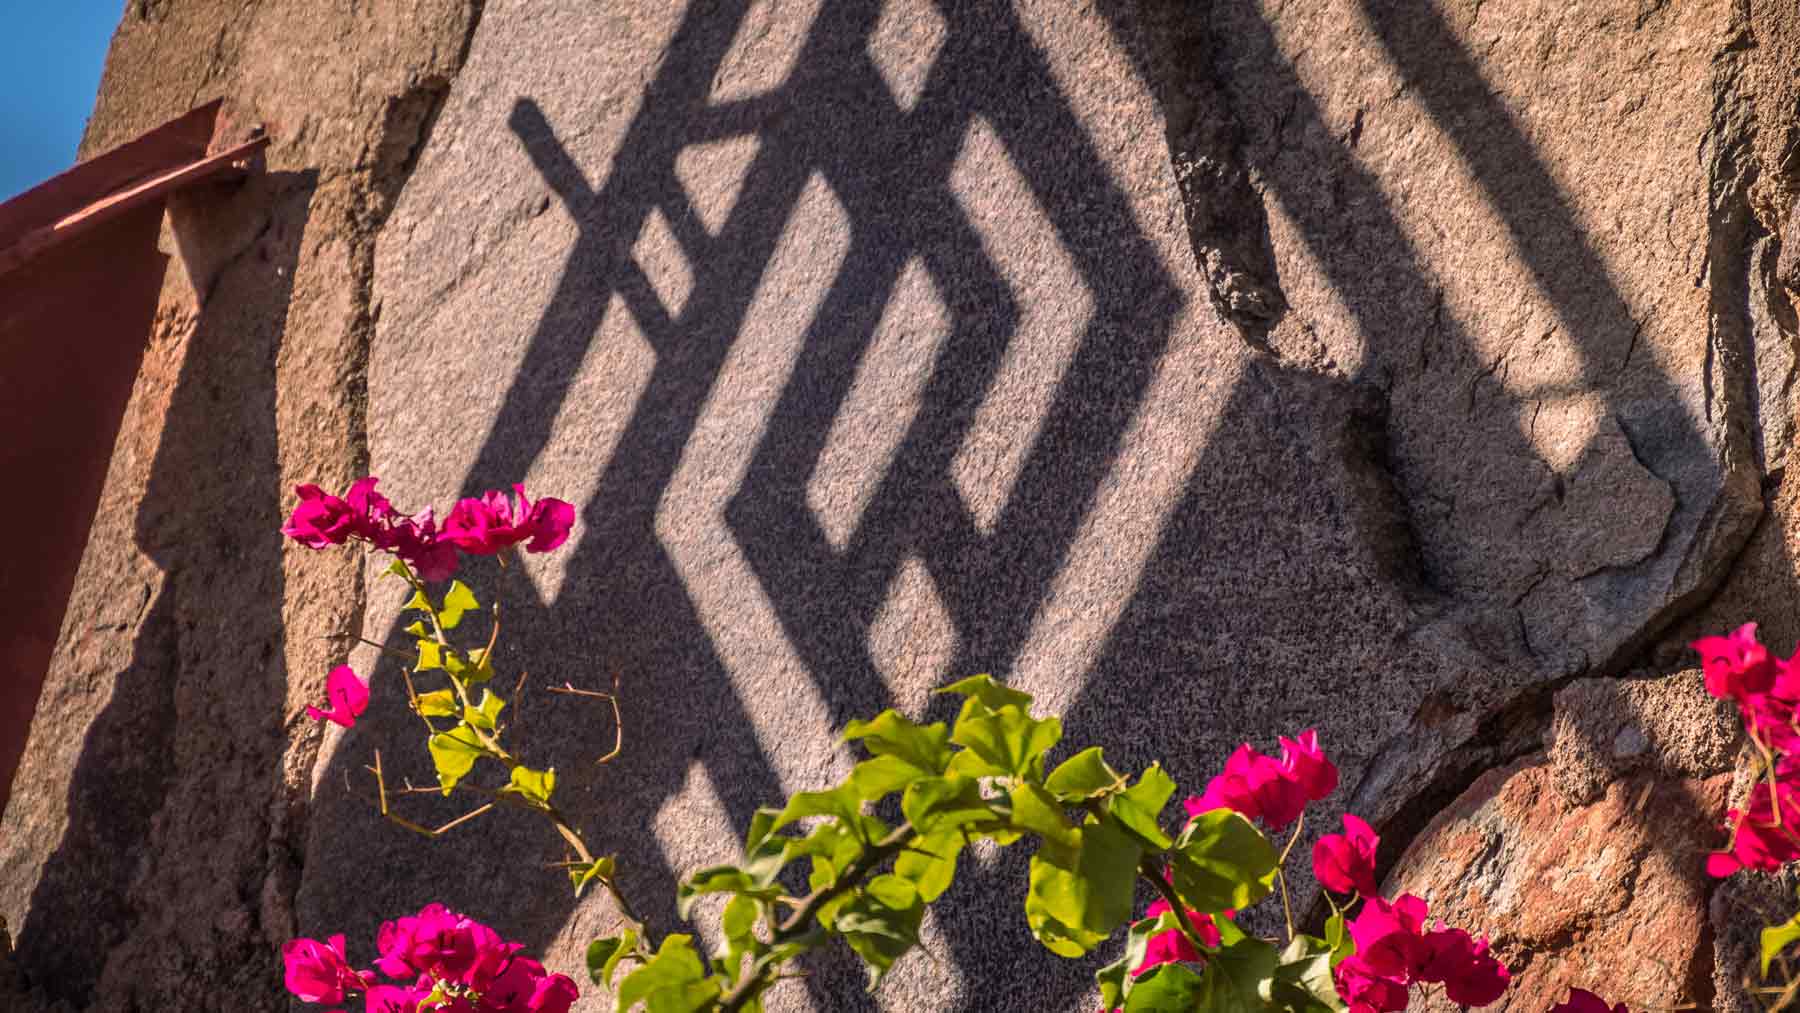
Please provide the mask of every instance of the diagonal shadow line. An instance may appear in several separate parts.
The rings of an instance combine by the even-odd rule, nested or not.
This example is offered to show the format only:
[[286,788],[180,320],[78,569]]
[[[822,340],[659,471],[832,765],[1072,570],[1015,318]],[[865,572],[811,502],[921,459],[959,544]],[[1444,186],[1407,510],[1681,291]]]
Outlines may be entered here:
[[1582,359],[1580,379],[1597,387],[1609,383],[1627,366],[1626,354],[1638,325],[1587,231],[1580,226],[1562,191],[1500,96],[1491,87],[1434,2],[1401,4],[1386,0],[1358,0],[1361,8],[1395,68],[1448,138],[1506,226],[1522,261],[1571,334],[1579,336],[1575,346]]

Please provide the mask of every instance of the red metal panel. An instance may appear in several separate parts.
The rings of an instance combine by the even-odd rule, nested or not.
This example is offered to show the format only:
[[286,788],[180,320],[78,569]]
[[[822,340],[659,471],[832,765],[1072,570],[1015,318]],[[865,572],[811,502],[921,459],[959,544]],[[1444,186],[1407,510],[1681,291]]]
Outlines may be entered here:
[[118,430],[152,327],[167,259],[156,249],[166,194],[181,186],[253,169],[262,138],[208,158],[219,104],[215,101],[0,205],[0,474],[8,485],[0,503],[0,676],[0,807],[8,797],[102,489]]

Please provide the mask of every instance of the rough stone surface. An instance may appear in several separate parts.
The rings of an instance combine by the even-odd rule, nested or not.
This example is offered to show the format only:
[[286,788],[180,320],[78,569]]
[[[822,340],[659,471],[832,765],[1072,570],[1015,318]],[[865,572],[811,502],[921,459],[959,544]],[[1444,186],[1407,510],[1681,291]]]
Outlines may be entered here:
[[1739,717],[1730,702],[1713,699],[1706,691],[1699,671],[1692,670],[1661,678],[1624,680],[1580,679],[1557,693],[1547,749],[1558,791],[1570,805],[1587,806],[1598,800],[1611,782],[1642,770],[1666,779],[1702,780],[1731,770],[1743,743]]
[[[1403,858],[1394,879],[1434,893],[1452,919],[1540,953],[1511,1003],[1540,1010],[1556,987],[1617,972],[1621,997],[1672,1002],[1712,988],[1697,854],[1711,845],[1732,740],[1691,676],[1685,669],[1684,639],[1760,616],[1779,639],[1800,637],[1786,462],[1793,435],[1792,242],[1800,17],[1785,0],[1388,2],[1384,0],[656,3],[138,0],[125,13],[87,143],[97,151],[219,93],[239,129],[263,122],[276,138],[266,178],[174,208],[172,276],[0,839],[0,902],[33,1003],[79,1008],[281,1009],[272,949],[294,931],[366,938],[380,919],[433,899],[483,914],[566,970],[617,917],[606,900],[567,898],[553,835],[512,814],[429,843],[378,819],[363,766],[379,745],[393,777],[428,778],[390,661],[352,651],[376,698],[356,730],[325,735],[298,715],[343,652],[325,633],[392,638],[401,594],[348,554],[283,549],[273,533],[296,480],[339,486],[366,468],[409,508],[516,481],[579,505],[571,544],[516,571],[470,570],[510,603],[501,666],[536,685],[624,680],[626,753],[608,768],[609,716],[529,688],[509,713],[660,930],[679,874],[730,856],[754,806],[827,783],[851,762],[835,732],[884,706],[939,715],[929,690],[969,671],[1002,673],[1123,767],[1158,759],[1196,788],[1235,743],[1316,725],[1346,775],[1333,805],[1375,818]],[[1044,957],[1018,915],[1019,862],[975,861],[926,932],[936,960],[906,963],[874,999],[836,959],[777,997],[785,1009],[1090,1010],[1089,965]],[[1675,940],[1672,972],[1600,956],[1629,933]],[[415,797],[421,823],[461,810]]]
[[84,151],[103,151],[218,95],[234,140],[259,123],[277,136],[265,174],[243,185],[190,193],[171,207],[164,243],[174,262],[19,774],[0,827],[0,912],[16,935],[16,967],[30,993],[7,1009],[279,1009],[277,946],[290,936],[317,728],[300,717],[340,650],[319,637],[357,624],[362,598],[355,561],[285,551],[276,532],[292,483],[311,478],[338,485],[364,467],[362,370],[370,319],[367,295],[375,229],[399,185],[431,101],[455,71],[473,15],[465,3],[131,3],[115,37]]
[[[1709,883],[1698,858],[1717,845],[1729,773],[1701,780],[1663,778],[1644,770],[1612,780],[1589,804],[1570,803],[1558,789],[1565,774],[1540,754],[1484,775],[1417,838],[1383,885],[1387,894],[1412,893],[1428,900],[1433,918],[1489,936],[1495,951],[1513,972],[1515,984],[1492,1010],[1542,1011],[1565,998],[1569,987],[1583,987],[1636,1009],[1672,1007],[1691,1002],[1708,1009],[1714,993],[1711,925],[1708,915]],[[1439,997],[1422,1007],[1446,1010],[1456,1008]]]

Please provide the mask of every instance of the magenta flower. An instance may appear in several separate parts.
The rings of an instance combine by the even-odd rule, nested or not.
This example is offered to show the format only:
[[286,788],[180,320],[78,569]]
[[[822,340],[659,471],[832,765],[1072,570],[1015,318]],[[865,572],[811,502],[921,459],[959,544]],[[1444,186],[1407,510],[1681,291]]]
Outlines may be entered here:
[[1288,769],[1279,762],[1257,751],[1246,742],[1228,758],[1224,772],[1210,781],[1203,795],[1186,799],[1184,806],[1191,817],[1220,808],[1232,809],[1251,819],[1259,819],[1272,828],[1280,829],[1290,824],[1297,818],[1307,801],[1304,789]]
[[1431,957],[1431,950],[1421,933],[1428,906],[1421,898],[1408,894],[1400,897],[1391,903],[1377,896],[1367,897],[1359,914],[1348,922],[1347,927],[1356,945],[1356,956],[1375,974],[1406,981],[1419,980],[1419,974]]
[[1359,956],[1353,955],[1344,959],[1334,971],[1334,981],[1340,996],[1347,1003],[1350,1013],[1395,1013],[1405,1009],[1408,1003],[1408,986],[1402,981],[1374,973]]
[[345,956],[345,937],[341,934],[332,936],[324,943],[308,938],[293,939],[282,947],[286,988],[303,1002],[334,1003],[343,1001],[347,995],[364,991],[374,979],[373,972],[359,972],[350,967]]
[[1338,785],[1339,775],[1337,768],[1324,755],[1319,746],[1316,730],[1309,729],[1301,733],[1297,739],[1280,738],[1283,754],[1281,764],[1291,780],[1297,783],[1309,801],[1318,801],[1332,794]]
[[1549,1013],[1629,1013],[1627,1006],[1623,1003],[1610,1007],[1604,999],[1596,994],[1583,989],[1571,987],[1569,999],[1552,1007]]
[[[1141,976],[1159,964],[1179,962],[1199,962],[1203,957],[1179,927],[1156,934],[1149,939],[1144,960],[1131,972],[1134,977]],[[1187,914],[1203,944],[1209,947],[1218,947],[1221,942],[1220,933],[1211,916],[1197,911],[1189,910]],[[1146,909],[1145,918],[1155,918],[1174,909],[1166,900],[1158,899]],[[1231,918],[1232,912],[1227,911],[1223,916]]]
[[325,493],[318,485],[306,484],[295,487],[301,501],[281,530],[286,535],[313,549],[320,549],[330,545],[342,544],[351,534],[353,515],[344,499]]
[[1509,984],[1510,974],[1507,968],[1489,953],[1487,939],[1474,939],[1464,930],[1444,927],[1440,921],[1439,927],[1425,937],[1431,955],[1419,976],[1420,981],[1444,984],[1446,996],[1453,1002],[1464,1007],[1485,1006],[1499,999]]
[[385,984],[373,986],[365,997],[365,1013],[417,1013],[419,1004],[431,994],[430,985],[409,987]]
[[386,549],[408,564],[423,580],[435,582],[449,579],[455,571],[458,560],[454,544],[443,540],[432,510],[428,507],[415,516],[396,520],[377,543],[377,547]]
[[[1746,810],[1731,809],[1726,819],[1733,832],[1729,849],[1710,854],[1707,863],[1707,872],[1714,877],[1725,877],[1743,868],[1774,872],[1788,862],[1800,858],[1800,789],[1795,786],[1796,761],[1784,756],[1779,767],[1776,794],[1765,779],[1760,781],[1751,789]],[[1775,799],[1779,796],[1781,823],[1775,822]]]
[[1731,697],[1743,703],[1751,697],[1768,691],[1775,681],[1776,668],[1768,652],[1756,639],[1756,623],[1747,623],[1726,636],[1703,637],[1693,642],[1690,646],[1700,654],[1706,688],[1714,697]]
[[[433,902],[415,914],[384,923],[378,932],[379,968],[385,975],[409,984],[373,985],[373,971],[356,972],[349,990],[366,991],[366,1013],[418,1013],[420,1003],[437,993],[431,1013],[567,1013],[579,994],[573,980],[559,974],[548,974],[540,962],[520,955],[521,943],[506,941],[490,927]],[[314,953],[320,946],[310,940],[296,940],[287,947],[297,955],[289,960],[291,983],[298,964],[304,984],[339,973],[335,968],[342,963],[342,936],[334,937],[336,964],[332,963],[333,950],[326,946],[324,956]],[[318,989],[300,995],[307,999],[314,994],[342,997],[342,993]]]
[[367,686],[348,665],[340,665],[332,670],[327,676],[327,695],[331,710],[323,710],[315,706],[307,706],[305,713],[312,721],[329,720],[346,728],[354,727],[356,718],[366,711],[370,694]]
[[573,981],[564,975],[554,974],[539,978],[524,1008],[529,1013],[567,1013],[580,994]]
[[1342,818],[1347,833],[1322,836],[1313,849],[1313,867],[1316,878],[1327,889],[1340,893],[1358,892],[1365,897],[1375,897],[1380,893],[1375,878],[1376,855],[1379,839],[1370,825],[1355,815],[1347,813]]
[[466,498],[458,502],[444,521],[443,535],[459,549],[470,554],[490,555],[519,542],[526,542],[526,551],[534,553],[547,552],[561,545],[567,538],[574,520],[574,509],[570,503],[547,497],[532,504],[522,484],[514,484],[515,497],[511,500],[501,491],[488,491],[481,499]]

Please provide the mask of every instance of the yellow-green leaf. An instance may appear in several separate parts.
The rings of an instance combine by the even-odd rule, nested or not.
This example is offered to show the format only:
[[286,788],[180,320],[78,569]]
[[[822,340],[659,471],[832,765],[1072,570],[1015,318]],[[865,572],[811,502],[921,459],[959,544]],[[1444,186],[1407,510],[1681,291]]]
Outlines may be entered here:
[[512,768],[508,790],[539,804],[548,804],[555,787],[555,768],[540,771],[521,765]]
[[456,628],[467,611],[479,608],[479,603],[466,585],[459,581],[453,581],[445,594],[443,608],[437,613],[440,626],[447,630]]
[[455,716],[459,707],[453,690],[444,689],[423,694],[418,697],[419,713],[427,717],[444,717]]
[[493,732],[496,728],[498,716],[506,704],[504,700],[488,690],[484,689],[478,707],[464,707],[463,718],[470,724],[485,731]]

